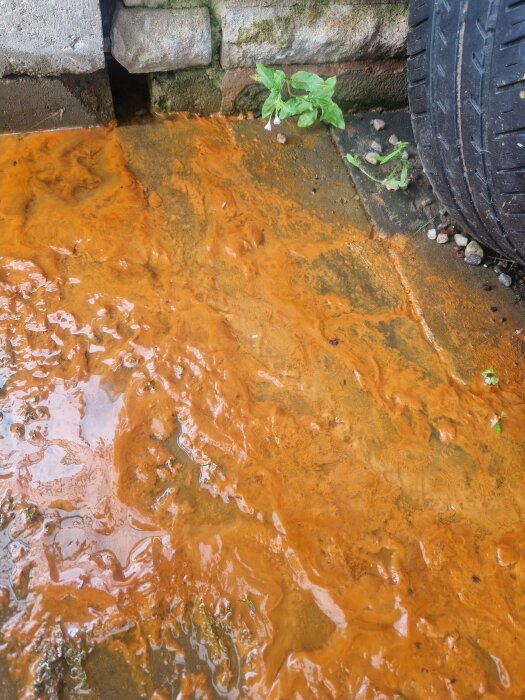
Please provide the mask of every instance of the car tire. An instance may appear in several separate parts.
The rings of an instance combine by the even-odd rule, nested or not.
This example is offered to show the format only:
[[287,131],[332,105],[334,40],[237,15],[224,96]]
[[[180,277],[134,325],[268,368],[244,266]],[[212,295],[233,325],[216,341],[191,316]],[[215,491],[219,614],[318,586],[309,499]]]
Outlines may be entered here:
[[525,0],[410,0],[409,12],[408,63],[409,98],[414,134],[423,165],[435,192],[453,219],[473,238],[509,259],[525,264]]

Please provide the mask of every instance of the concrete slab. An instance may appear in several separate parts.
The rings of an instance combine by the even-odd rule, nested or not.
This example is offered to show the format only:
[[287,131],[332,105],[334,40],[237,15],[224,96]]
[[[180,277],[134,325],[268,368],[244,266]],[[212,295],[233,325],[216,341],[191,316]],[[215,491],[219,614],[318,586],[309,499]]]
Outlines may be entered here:
[[0,77],[19,74],[40,76],[73,73],[90,73],[104,68],[104,59],[102,25],[100,6],[98,0],[41,0],[35,3],[30,0],[2,0],[0,12]]
[[[403,232],[414,232],[435,216],[439,208],[429,183],[424,173],[418,156],[409,116],[406,109],[382,113],[374,112],[361,112],[346,117],[346,130],[332,129],[333,138],[358,190],[365,208],[378,232],[388,235]],[[409,142],[410,168],[412,182],[406,191],[388,191],[382,186],[375,183],[354,167],[349,164],[346,158],[347,153],[358,155],[365,168],[376,177],[385,177],[392,167],[386,165],[382,167],[370,165],[364,161],[364,157],[371,149],[371,142],[379,142],[385,154],[394,148],[387,141],[393,134],[400,140]],[[377,131],[370,125],[373,119],[383,119],[386,124],[385,130]]]
[[107,76],[104,70],[84,76],[38,77],[20,76],[0,79],[0,133],[12,133],[28,131],[85,127],[90,127],[108,123],[113,117],[112,99]]

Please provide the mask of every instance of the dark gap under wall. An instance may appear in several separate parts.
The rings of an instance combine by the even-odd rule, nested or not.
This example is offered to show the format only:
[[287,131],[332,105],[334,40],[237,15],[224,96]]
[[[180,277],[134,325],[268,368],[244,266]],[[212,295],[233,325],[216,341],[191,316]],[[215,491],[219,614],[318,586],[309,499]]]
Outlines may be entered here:
[[106,63],[113,100],[116,122],[122,125],[150,119],[149,109],[150,103],[148,86],[145,74],[131,74],[111,56],[107,54]]

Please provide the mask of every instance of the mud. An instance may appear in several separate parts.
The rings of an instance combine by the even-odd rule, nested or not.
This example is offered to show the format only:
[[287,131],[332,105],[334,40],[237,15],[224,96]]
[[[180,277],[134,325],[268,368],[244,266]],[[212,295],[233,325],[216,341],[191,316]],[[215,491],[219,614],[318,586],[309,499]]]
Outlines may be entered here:
[[[423,283],[408,238],[377,239],[356,200],[346,172],[324,130],[290,134],[287,148],[277,147],[258,123],[181,119],[118,129],[3,137],[0,152],[1,423],[0,428],[0,697],[183,698],[517,698],[525,695],[524,359],[511,331],[490,325],[470,311],[484,303],[479,292],[441,281],[428,269]],[[490,366],[500,375],[498,387],[485,386],[480,372]],[[503,413],[499,435],[490,421]]]

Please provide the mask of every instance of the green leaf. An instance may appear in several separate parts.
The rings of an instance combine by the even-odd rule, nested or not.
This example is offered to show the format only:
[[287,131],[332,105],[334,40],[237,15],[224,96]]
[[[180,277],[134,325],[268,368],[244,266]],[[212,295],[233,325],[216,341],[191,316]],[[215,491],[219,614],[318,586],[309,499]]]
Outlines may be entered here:
[[288,100],[284,103],[279,112],[279,116],[282,120],[292,116],[296,116],[312,109],[312,104],[302,97],[296,97]]
[[409,144],[408,142],[400,141],[396,146],[394,150],[390,153],[384,156],[379,156],[379,164],[383,165],[395,159],[400,157],[403,152]]
[[268,67],[258,62],[256,65],[257,74],[251,77],[261,83],[270,90],[275,90],[280,92],[285,82],[286,77],[283,71]]
[[307,127],[313,125],[317,118],[318,112],[317,108],[311,108],[310,110],[305,112],[299,117],[298,124],[299,127]]
[[358,157],[353,155],[353,154],[348,153],[346,156],[347,159],[353,166],[358,167],[360,166]]
[[274,90],[272,90],[265,101],[262,107],[262,115],[263,119],[267,119],[272,115],[276,108],[280,98],[280,93]]
[[319,76],[313,73],[305,71],[298,71],[291,76],[290,81],[291,84],[294,89],[304,90],[310,92],[324,85],[324,80]]
[[325,103],[323,102],[321,105],[322,112],[321,116],[322,120],[326,122],[331,124],[340,129],[345,129],[345,122],[343,113],[339,106],[330,100]]

